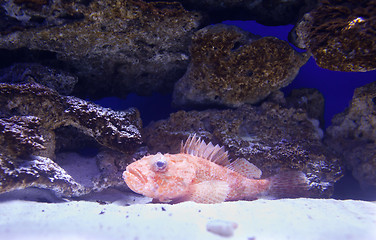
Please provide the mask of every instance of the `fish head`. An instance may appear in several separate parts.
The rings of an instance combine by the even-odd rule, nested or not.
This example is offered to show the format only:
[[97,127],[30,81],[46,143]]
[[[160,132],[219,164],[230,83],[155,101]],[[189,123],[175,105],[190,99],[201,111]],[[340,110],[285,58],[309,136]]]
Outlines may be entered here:
[[174,155],[157,153],[158,154],[146,156],[137,161],[127,166],[126,170],[123,174],[123,178],[130,189],[135,192],[154,199],[157,199],[162,202],[166,202],[184,196],[195,175],[195,168],[187,162],[184,158],[179,158]]

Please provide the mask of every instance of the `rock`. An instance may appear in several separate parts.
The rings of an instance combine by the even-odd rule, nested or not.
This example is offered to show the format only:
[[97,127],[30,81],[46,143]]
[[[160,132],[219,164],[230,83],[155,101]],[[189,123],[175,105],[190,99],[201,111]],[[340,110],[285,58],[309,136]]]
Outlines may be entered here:
[[35,156],[31,156],[24,158],[10,158],[0,153],[0,193],[9,192],[13,190],[24,189],[30,187],[35,187],[45,189],[50,189],[54,191],[54,193],[61,197],[66,197],[79,196],[89,192],[85,187],[78,183],[62,168],[50,159],[45,157]]
[[342,168],[340,159],[328,149],[322,142],[323,133],[319,127],[318,120],[309,118],[306,111],[302,108],[292,108],[268,100],[259,106],[243,105],[237,109],[229,110],[181,111],[171,114],[169,119],[152,123],[144,129],[143,139],[151,154],[158,152],[179,153],[180,141],[185,141],[190,133],[195,133],[206,141],[223,146],[228,150],[232,159],[243,157],[251,162],[261,169],[263,173],[262,178],[271,176],[284,169],[297,169],[306,173],[310,183],[310,190],[312,197],[329,197],[333,191],[333,185],[342,175]]
[[[35,83],[16,84],[0,83],[0,193],[8,192],[31,187],[36,187],[51,190],[60,197],[77,197],[93,191],[97,191],[112,187],[127,189],[121,175],[125,168],[126,163],[131,161],[132,155],[120,154],[135,152],[141,143],[141,121],[137,109],[130,109],[126,111],[114,111],[71,96],[61,96],[54,90]],[[56,148],[60,150],[69,149],[72,143],[66,144],[71,139],[81,135],[74,134],[69,137],[69,132],[59,133],[66,126],[75,127],[88,137],[81,137],[70,141],[74,143],[85,143],[78,147],[84,147],[87,141],[89,146],[94,140],[109,152],[108,156],[116,156],[120,158],[115,161],[105,160],[98,161],[99,169],[96,160],[81,159],[76,156],[55,156],[56,144],[56,136],[55,129],[60,138],[58,144],[65,144]]]
[[324,97],[320,92],[315,89],[304,88],[302,89],[293,89],[290,94],[287,98],[287,102],[288,106],[296,109],[300,108],[305,109],[310,119],[317,119],[320,123],[320,127],[324,127],[324,117],[325,101]]
[[223,237],[229,237],[233,236],[234,232],[234,231],[238,226],[239,225],[235,222],[231,222],[217,219],[208,221],[206,227],[207,231],[208,231]]
[[[200,25],[201,17],[199,13],[186,11],[177,3],[165,3],[161,2],[149,3],[140,0],[92,1],[61,1],[57,0],[41,1],[6,0],[0,7],[0,22],[8,22],[0,28],[0,49],[16,51],[21,48],[39,52],[52,56],[51,65],[63,67],[65,69],[70,69],[71,73],[79,77],[75,95],[80,96],[90,97],[117,96],[124,97],[130,92],[135,92],[139,94],[148,94],[154,91],[168,91],[172,89],[174,82],[183,75],[188,64],[188,45],[193,33]],[[26,57],[20,55],[20,60]]]
[[329,0],[325,0],[315,9],[305,15],[301,21],[296,25],[295,30],[291,35],[295,40],[297,46],[304,48],[311,52],[316,61],[317,65],[323,68],[335,71],[360,72],[370,71],[376,69],[376,40],[375,28],[376,28],[376,0],[364,0],[360,1],[356,0],[339,0],[335,1]]
[[325,142],[343,156],[346,166],[351,170],[353,175],[364,188],[371,187],[376,187],[376,103],[376,82],[373,82],[355,90],[353,98],[349,107],[343,112],[335,116],[332,120],[332,125],[328,127],[327,132],[328,137]]
[[342,201],[330,199],[286,199],[282,200],[260,200],[248,202],[242,201],[217,204],[200,204],[189,202],[174,205],[166,204],[136,204],[129,206],[120,206],[113,204],[104,205],[96,202],[76,201],[56,204],[21,201],[9,201],[0,203],[0,226],[0,235],[5,239],[54,239],[58,240],[67,239],[91,239],[95,240],[104,239],[137,239],[141,240],[150,239],[165,239],[169,240],[178,239],[206,239],[211,240],[225,239],[206,230],[206,224],[215,219],[237,223],[238,227],[234,232],[232,239],[250,239],[265,240],[274,239],[287,240],[314,239],[371,240],[376,238],[375,224],[376,204],[369,202],[349,200]]
[[[37,84],[30,83],[14,85],[4,83],[0,83],[0,110],[3,115],[7,116],[17,115],[38,117],[41,126],[42,135],[45,139],[45,150],[42,156],[53,157],[55,148],[55,137],[54,130],[62,126],[73,126],[79,129],[87,135],[92,137],[99,143],[109,148],[124,152],[133,151],[141,142],[141,136],[139,131],[141,127],[141,122],[138,111],[135,109],[119,112],[106,108],[101,107],[92,103],[70,96],[61,96],[55,91]],[[13,131],[16,135],[18,132]]]
[[10,156],[28,155],[45,149],[44,145],[46,141],[40,132],[40,128],[41,124],[40,119],[34,116],[14,116],[9,118],[0,118],[0,152]]
[[16,83],[35,82],[55,90],[62,95],[67,95],[71,94],[75,86],[78,81],[77,77],[65,71],[58,70],[46,67],[40,64],[32,63],[19,63],[11,66],[11,67],[0,70],[0,82],[11,83]]
[[237,27],[220,24],[206,27],[195,33],[192,40],[192,44],[190,48],[191,58],[191,62],[186,73],[175,85],[173,96],[173,103],[178,106],[182,106],[201,105],[206,106],[215,105],[233,107],[237,107],[245,103],[256,103],[267,97],[270,93],[288,85],[296,76],[300,68],[307,60],[309,56],[296,52],[287,42],[271,37],[258,38],[246,32]]
[[188,9],[202,12],[204,16],[208,16],[210,23],[219,22],[230,19],[235,20],[255,20],[264,25],[279,25],[294,24],[302,14],[312,9],[316,5],[317,1],[315,0],[307,0],[303,1],[297,0],[282,1],[254,0],[219,0],[215,1],[211,0],[177,0],[182,3],[184,7]]

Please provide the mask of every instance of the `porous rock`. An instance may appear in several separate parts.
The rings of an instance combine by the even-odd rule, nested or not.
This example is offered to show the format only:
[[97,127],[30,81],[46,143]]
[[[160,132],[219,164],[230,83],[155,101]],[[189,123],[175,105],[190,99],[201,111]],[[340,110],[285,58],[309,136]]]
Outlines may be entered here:
[[190,10],[196,10],[201,12],[208,17],[210,22],[219,22],[230,19],[235,20],[254,20],[265,25],[280,25],[293,24],[298,20],[301,15],[310,10],[317,4],[317,0],[303,0],[305,1],[297,0],[281,1],[259,0],[215,0],[217,1],[209,0],[176,0],[182,3],[184,7]]
[[[11,117],[14,115],[31,116],[36,117],[40,120],[42,135],[46,137],[45,151],[41,156],[53,157],[55,148],[55,138],[53,130],[63,126],[74,126],[95,139],[99,143],[109,148],[124,152],[133,151],[135,147],[141,143],[141,136],[139,130],[141,127],[141,121],[137,109],[130,109],[126,111],[114,111],[108,108],[103,108],[95,104],[70,96],[61,96],[55,91],[41,85],[29,83],[23,84],[14,84],[0,83],[0,99],[1,113],[6,117]],[[33,134],[33,129],[29,131]]]
[[148,3],[139,0],[63,1],[58,0],[44,1],[38,1],[6,0],[0,7],[2,21],[9,23],[1,28],[0,49],[14,50],[22,48],[50,53],[55,57],[51,63],[68,69],[80,79],[76,89],[76,96],[91,96],[95,97],[112,96],[125,96],[130,92],[136,92],[140,94],[148,94],[154,91],[167,91],[172,89],[173,83],[183,75],[188,64],[188,45],[193,32],[199,27],[201,17],[198,13],[186,11],[179,3],[166,3],[162,2]]
[[327,132],[328,137],[326,141],[330,146],[343,156],[346,167],[350,169],[353,175],[364,188],[372,187],[376,188],[376,82],[373,82],[355,90],[353,98],[349,107],[343,112],[335,116],[332,120],[332,125],[328,127]]
[[40,132],[40,128],[41,124],[40,119],[34,116],[13,116],[9,118],[0,118],[0,152],[10,156],[27,155],[34,153],[41,150],[46,149],[44,145],[46,141]]
[[62,95],[67,95],[71,94],[75,86],[78,81],[77,77],[65,71],[60,70],[47,67],[40,64],[34,63],[18,63],[6,68],[0,70],[0,82],[10,83],[14,83],[35,82],[48,87],[55,90]]
[[303,171],[309,179],[311,196],[316,197],[329,197],[333,191],[333,185],[342,175],[341,160],[322,143],[322,131],[318,126],[318,120],[309,118],[305,109],[288,107],[288,100],[285,105],[271,101],[267,101],[258,106],[244,105],[236,109],[227,110],[181,111],[171,114],[169,119],[156,122],[151,124],[144,129],[144,140],[151,153],[162,152],[179,153],[180,142],[186,140],[189,134],[194,133],[203,138],[206,142],[210,141],[225,147],[232,159],[243,157],[259,167],[263,173],[262,177],[269,177],[284,169],[295,169]]
[[237,107],[245,103],[256,103],[267,97],[270,93],[289,84],[296,76],[300,68],[307,61],[308,56],[297,52],[286,42],[273,37],[269,37],[259,38],[234,26],[219,24],[206,27],[196,32],[193,37],[190,49],[191,57],[191,61],[186,73],[175,85],[173,96],[173,103],[178,106],[203,105],[216,105],[233,107]]
[[56,195],[63,197],[79,196],[88,192],[88,189],[78,183],[63,169],[49,158],[38,156],[28,156],[24,158],[12,158],[0,153],[0,193],[9,192],[13,190],[22,189],[30,187],[34,187],[53,190]]
[[[125,185],[120,175],[125,169],[128,155],[119,152],[133,153],[141,143],[141,137],[140,133],[141,123],[138,111],[134,108],[126,111],[114,111],[71,96],[62,96],[50,88],[34,83],[16,84],[0,83],[0,193],[31,187],[49,189],[59,196],[66,197],[74,197],[111,187]],[[60,130],[64,127],[73,127],[80,130],[84,134],[97,141],[100,145],[105,146],[112,155],[116,155],[120,159],[110,162],[111,158],[99,161],[97,168],[95,159],[88,165],[93,169],[99,168],[96,175],[86,179],[81,177],[87,175],[84,170],[77,174],[77,169],[82,169],[83,162],[74,157],[70,156],[65,160],[55,159],[56,139],[55,130]],[[75,179],[61,167],[60,163],[70,166],[77,160],[77,166],[73,167]],[[69,145],[64,147],[59,146],[58,149],[69,149]],[[64,135],[68,139],[74,138],[78,135],[68,136]]]
[[323,0],[317,8],[304,15],[303,19],[298,23],[291,35],[297,46],[304,48],[311,52],[316,61],[317,65],[323,68],[336,71],[357,72],[363,72],[376,69],[376,0]]

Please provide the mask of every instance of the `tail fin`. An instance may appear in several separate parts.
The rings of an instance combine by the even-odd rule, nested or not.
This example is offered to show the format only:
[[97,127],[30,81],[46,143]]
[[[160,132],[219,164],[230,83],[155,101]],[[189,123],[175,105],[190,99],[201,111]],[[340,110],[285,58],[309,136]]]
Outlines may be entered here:
[[290,198],[309,197],[309,188],[308,181],[304,173],[300,171],[283,171],[274,176],[270,177],[269,179],[271,183],[269,190],[265,193],[265,197],[270,198],[268,197],[275,198]]

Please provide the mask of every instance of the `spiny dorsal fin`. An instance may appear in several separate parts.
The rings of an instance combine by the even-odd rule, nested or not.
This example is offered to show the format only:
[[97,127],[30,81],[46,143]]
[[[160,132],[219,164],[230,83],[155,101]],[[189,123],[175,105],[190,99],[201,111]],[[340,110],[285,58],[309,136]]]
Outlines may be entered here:
[[207,145],[201,138],[197,138],[195,134],[191,134],[183,145],[183,141],[181,144],[181,153],[191,154],[191,155],[203,158],[213,162],[217,164],[225,166],[230,164],[230,162],[228,158],[228,153],[229,152],[225,151],[224,147],[220,147],[219,145],[214,146],[211,142]]
[[232,162],[228,165],[226,167],[248,178],[260,178],[262,174],[262,171],[254,165],[243,158],[239,158]]

